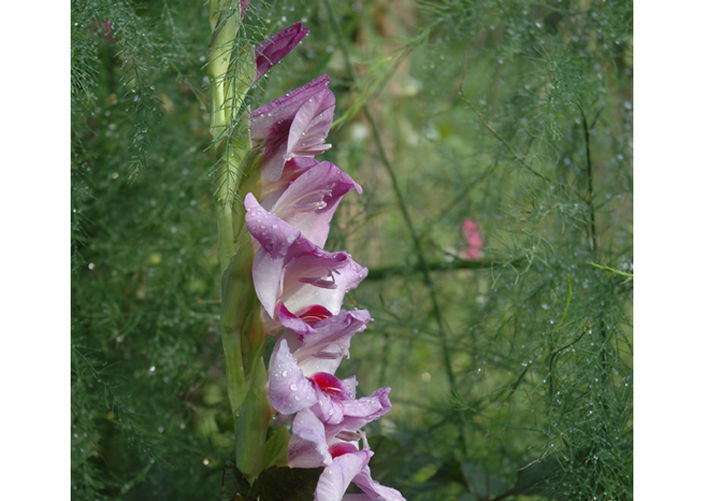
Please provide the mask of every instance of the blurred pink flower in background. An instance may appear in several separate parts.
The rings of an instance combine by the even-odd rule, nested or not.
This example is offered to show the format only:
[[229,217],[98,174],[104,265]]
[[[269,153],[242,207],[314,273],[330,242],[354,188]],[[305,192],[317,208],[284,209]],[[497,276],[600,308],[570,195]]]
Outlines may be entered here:
[[460,252],[459,257],[464,260],[478,260],[482,255],[481,249],[485,245],[478,231],[478,226],[476,222],[468,218],[463,221],[462,230],[463,235],[468,245],[468,248]]
[[92,31],[103,35],[105,40],[110,44],[114,42],[116,38],[114,34],[113,27],[109,20],[103,21],[95,20],[92,26]]
[[250,0],[240,0],[240,14],[241,18],[243,18],[250,2]]

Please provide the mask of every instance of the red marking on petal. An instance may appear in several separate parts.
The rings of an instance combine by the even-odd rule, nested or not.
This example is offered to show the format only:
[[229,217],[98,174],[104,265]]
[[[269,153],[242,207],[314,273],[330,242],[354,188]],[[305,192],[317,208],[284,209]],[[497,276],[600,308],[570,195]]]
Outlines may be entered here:
[[308,325],[313,327],[320,321],[324,319],[332,316],[332,314],[329,310],[324,307],[320,305],[311,305],[313,306],[306,307],[296,313],[295,315],[304,321]]
[[336,458],[337,457],[348,453],[357,452],[358,450],[356,446],[350,443],[337,443],[329,446],[329,452],[332,458]]
[[330,373],[322,372],[318,372],[309,377],[308,379],[316,383],[323,392],[335,397],[345,397],[345,392],[341,381]]

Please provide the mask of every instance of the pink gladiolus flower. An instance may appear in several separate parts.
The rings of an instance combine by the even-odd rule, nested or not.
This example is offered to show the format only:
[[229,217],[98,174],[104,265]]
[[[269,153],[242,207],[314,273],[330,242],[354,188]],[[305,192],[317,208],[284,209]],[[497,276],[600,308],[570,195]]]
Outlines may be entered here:
[[332,92],[328,89],[329,79],[327,74],[251,112],[251,136],[254,146],[263,150],[264,160],[261,168],[264,181],[275,181],[280,178],[285,163],[295,157],[312,157],[325,151],[332,146],[324,143],[332,122],[335,105],[335,98]]
[[460,257],[464,260],[475,260],[481,258],[481,250],[484,244],[482,239],[479,234],[477,225],[472,219],[464,219],[462,227],[462,233],[469,247],[460,253]]
[[275,215],[299,230],[314,244],[320,247],[324,246],[328,234],[330,221],[342,197],[351,189],[355,189],[358,193],[362,193],[362,189],[351,177],[329,162],[321,162],[308,169],[291,182],[283,192],[276,196],[270,196],[262,201],[261,205]]
[[279,307],[281,323],[290,330],[286,331],[278,341],[271,356],[268,392],[272,407],[283,414],[290,414],[321,402],[315,409],[325,422],[331,420],[338,425],[347,414],[348,419],[368,418],[392,407],[384,392],[362,399],[362,406],[354,405],[356,380],[352,378],[342,381],[333,376],[342,359],[349,356],[350,339],[354,334],[364,331],[371,318],[366,310],[342,311],[337,315],[324,318],[311,325],[301,318],[292,314],[281,303]]
[[[304,409],[297,414],[293,423],[288,456],[288,464],[292,467],[312,468],[321,466],[325,467],[319,479],[315,493],[315,501],[368,500],[405,501],[402,495],[394,489],[381,485],[373,480],[368,464],[373,453],[369,448],[364,434],[360,433],[364,447],[361,451],[351,440],[359,434],[345,433],[331,436],[320,420],[310,410]],[[343,495],[351,482],[360,488],[365,494]]]
[[258,80],[272,67],[296,47],[307,34],[309,30],[303,27],[301,21],[290,26],[273,35],[256,46],[255,50],[256,60],[256,75],[254,81]]
[[333,315],[324,307],[317,305],[304,309],[296,315],[292,313],[280,302],[278,308],[278,317],[281,324],[286,330],[281,336],[287,343],[290,349],[295,353],[295,357],[301,370],[307,375],[319,372],[334,373],[340,364],[342,359],[349,357],[349,349],[352,336],[365,330],[367,325],[372,319],[367,310],[340,311],[337,315]]
[[268,386],[268,394],[272,407],[283,415],[290,415],[308,408],[336,434],[345,431],[356,431],[366,424],[377,419],[391,410],[391,404],[388,397],[391,388],[382,388],[375,391],[372,395],[355,399],[355,390],[357,382],[354,377],[341,380],[326,372],[317,372],[310,374],[301,367],[296,355],[300,351],[291,352],[285,339],[278,339],[270,361],[270,376]]
[[247,213],[245,219],[249,231],[260,246],[255,252],[252,269],[254,286],[259,300],[267,314],[273,319],[277,302],[282,302],[293,312],[312,305],[321,305],[335,315],[339,313],[344,296],[347,291],[356,287],[367,275],[367,268],[361,266],[351,259],[350,255],[344,252],[328,252],[318,247],[302,235],[301,231],[262,208],[250,192],[246,197],[244,203]]

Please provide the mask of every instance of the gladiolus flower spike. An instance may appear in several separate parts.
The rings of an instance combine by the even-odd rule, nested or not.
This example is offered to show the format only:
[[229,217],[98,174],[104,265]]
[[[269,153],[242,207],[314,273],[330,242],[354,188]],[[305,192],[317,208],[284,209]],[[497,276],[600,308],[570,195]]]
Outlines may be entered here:
[[[268,397],[278,415],[290,417],[291,429],[288,451],[288,465],[293,468],[323,468],[315,492],[315,501],[339,501],[352,498],[394,501],[406,501],[397,490],[379,484],[371,478],[369,462],[373,455],[362,428],[390,411],[389,388],[380,388],[367,397],[356,398],[357,378],[339,379],[334,375],[343,358],[349,357],[351,337],[363,332],[372,319],[367,310],[342,310],[345,293],[358,286],[367,274],[367,269],[354,261],[348,253],[324,250],[331,219],[342,197],[352,189],[362,194],[362,188],[336,165],[313,158],[331,147],[324,143],[333,118],[335,99],[329,88],[329,77],[324,75],[251,113],[251,139],[263,158],[261,170],[262,203],[251,192],[245,196],[246,225],[253,239],[254,253],[252,273],[256,294],[260,302],[266,331],[277,338],[269,364]],[[295,45],[307,32],[297,23],[258,47],[259,70],[277,58],[277,46]],[[364,494],[344,495],[350,483],[354,483]]]

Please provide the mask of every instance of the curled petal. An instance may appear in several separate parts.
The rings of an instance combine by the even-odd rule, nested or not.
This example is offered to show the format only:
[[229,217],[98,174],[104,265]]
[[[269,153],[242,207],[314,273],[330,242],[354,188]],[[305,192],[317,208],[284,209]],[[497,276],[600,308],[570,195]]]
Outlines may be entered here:
[[353,432],[359,430],[367,424],[378,419],[382,416],[390,411],[392,407],[389,398],[389,394],[392,388],[379,388],[372,395],[355,400],[356,399],[350,399],[339,402],[343,408],[343,420],[338,423],[330,423],[327,427],[327,435],[334,436],[342,432]]
[[365,465],[353,479],[352,482],[357,486],[365,493],[366,497],[346,497],[342,499],[356,499],[358,500],[367,499],[379,501],[406,501],[399,491],[390,487],[383,486],[371,478],[371,474],[369,466]]
[[318,304],[326,308],[336,316],[340,311],[344,296],[350,290],[356,288],[361,281],[367,276],[368,270],[354,261],[349,254],[342,252],[331,253],[320,250],[298,257],[296,261],[287,266],[284,283],[284,291],[280,298],[288,307],[294,311],[313,304]]
[[331,465],[325,468],[319,478],[315,493],[315,501],[341,501],[345,492],[353,478],[357,476],[368,463],[372,455],[372,451],[366,450],[347,453],[334,458]]
[[277,343],[272,354],[270,362],[270,374],[268,386],[268,393],[272,407],[282,414],[289,415],[311,406],[317,401],[317,393],[313,384],[305,378],[294,357],[290,352],[285,339],[280,339]]

